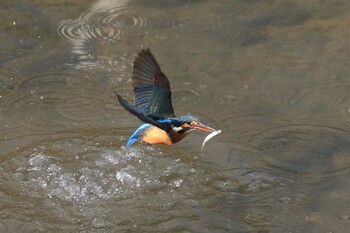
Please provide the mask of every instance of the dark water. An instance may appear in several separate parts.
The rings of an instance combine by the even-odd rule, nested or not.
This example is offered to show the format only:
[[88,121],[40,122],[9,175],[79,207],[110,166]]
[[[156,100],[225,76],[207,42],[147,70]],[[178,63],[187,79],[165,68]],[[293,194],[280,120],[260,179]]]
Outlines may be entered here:
[[[0,219],[0,232],[290,232],[350,232],[350,45],[350,3],[344,0],[272,1],[237,0],[233,1],[110,1],[4,1],[0,3]],[[133,59],[140,49],[151,48],[172,84],[174,106],[177,114],[192,113],[212,127],[223,130],[222,134],[211,140],[201,152],[200,146],[205,135],[196,132],[175,146],[150,146],[138,144],[129,149],[122,148],[128,137],[140,123],[117,104],[113,95],[114,90],[132,100],[131,76]]]

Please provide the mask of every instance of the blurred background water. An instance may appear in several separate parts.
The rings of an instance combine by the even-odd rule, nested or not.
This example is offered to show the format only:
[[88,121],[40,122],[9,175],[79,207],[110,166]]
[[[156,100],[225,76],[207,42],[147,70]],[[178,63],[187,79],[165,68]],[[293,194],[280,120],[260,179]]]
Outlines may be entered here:
[[[197,1],[175,0],[156,1],[118,0],[75,1],[39,0],[14,0],[0,3],[0,170],[0,232],[290,232],[349,232],[350,226],[350,79],[350,2],[343,0],[274,1],[270,0]],[[174,107],[177,115],[188,113],[198,116],[203,122],[217,129],[223,129],[223,133],[211,140],[201,152],[200,146],[205,134],[194,133],[175,146],[151,146],[136,144],[128,150],[123,147],[128,137],[140,123],[115,102],[113,90],[132,100],[131,76],[133,59],[142,48],[151,48],[172,85]]]

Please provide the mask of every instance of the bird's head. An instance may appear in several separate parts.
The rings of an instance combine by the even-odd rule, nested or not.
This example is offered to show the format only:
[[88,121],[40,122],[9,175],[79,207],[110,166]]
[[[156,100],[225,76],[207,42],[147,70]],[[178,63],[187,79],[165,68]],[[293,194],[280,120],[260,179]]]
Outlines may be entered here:
[[201,123],[200,122],[196,117],[189,115],[183,115],[183,116],[176,118],[175,117],[172,121],[172,130],[176,132],[182,133],[187,132],[194,130],[198,130],[209,133],[216,131],[216,130],[212,128]]

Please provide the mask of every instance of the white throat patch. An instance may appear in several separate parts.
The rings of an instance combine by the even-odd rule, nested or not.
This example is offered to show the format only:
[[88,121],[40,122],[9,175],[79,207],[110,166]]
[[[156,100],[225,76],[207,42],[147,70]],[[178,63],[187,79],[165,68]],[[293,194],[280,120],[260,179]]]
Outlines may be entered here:
[[182,130],[184,129],[181,127],[174,127],[176,126],[172,127],[172,131],[173,130],[177,132],[181,131]]

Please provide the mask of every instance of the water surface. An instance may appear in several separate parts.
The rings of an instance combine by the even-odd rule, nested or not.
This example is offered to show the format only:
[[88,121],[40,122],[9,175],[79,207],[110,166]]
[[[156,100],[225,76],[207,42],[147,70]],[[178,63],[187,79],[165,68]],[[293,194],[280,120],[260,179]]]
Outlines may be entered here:
[[[161,1],[102,0],[98,1],[16,1],[1,3],[0,60],[0,232],[347,232],[350,227],[350,184],[348,180],[350,169],[350,110],[349,47],[350,3],[344,0],[280,1]],[[136,144],[130,148],[123,147],[129,136],[141,123],[129,114],[114,100],[113,90],[132,100],[131,76],[133,59],[142,48],[151,48],[172,84],[174,107],[177,115],[191,113],[213,128],[222,129],[223,133],[211,140],[202,151],[200,147],[205,134],[195,133],[174,146],[151,146]]]

